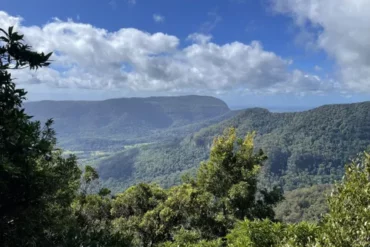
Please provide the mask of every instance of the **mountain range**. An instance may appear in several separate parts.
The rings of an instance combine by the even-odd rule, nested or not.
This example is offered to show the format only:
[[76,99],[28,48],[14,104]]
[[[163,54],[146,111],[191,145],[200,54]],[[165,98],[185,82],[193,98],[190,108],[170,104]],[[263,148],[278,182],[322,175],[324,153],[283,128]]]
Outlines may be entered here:
[[[54,120],[54,127],[58,135],[59,144],[65,149],[91,151],[96,150],[104,150],[117,148],[121,148],[123,144],[129,144],[154,141],[172,135],[178,136],[188,134],[192,130],[197,129],[226,118],[233,113],[224,102],[214,97],[202,96],[180,96],[177,97],[122,98],[99,101],[47,101],[29,102],[25,104],[26,111],[36,119],[43,122],[50,118]],[[162,132],[172,132],[177,132],[164,134]]]
[[231,111],[223,101],[213,97],[201,96],[184,96],[180,97],[163,97],[116,99],[101,101],[49,101],[31,102],[26,104],[26,111],[42,121],[52,117],[55,121],[55,126],[61,146],[68,152],[77,154],[83,164],[90,164],[96,167],[104,184],[116,191],[120,191],[135,183],[156,181],[167,187],[180,183],[182,175],[194,172],[201,161],[207,159],[213,138],[229,127],[235,127],[240,138],[250,131],[256,131],[256,147],[265,151],[269,158],[264,167],[262,183],[268,186],[279,185],[288,190],[320,184],[331,183],[342,176],[344,164],[370,145],[370,102],[352,104],[328,105],[305,111],[278,113],[260,108]]

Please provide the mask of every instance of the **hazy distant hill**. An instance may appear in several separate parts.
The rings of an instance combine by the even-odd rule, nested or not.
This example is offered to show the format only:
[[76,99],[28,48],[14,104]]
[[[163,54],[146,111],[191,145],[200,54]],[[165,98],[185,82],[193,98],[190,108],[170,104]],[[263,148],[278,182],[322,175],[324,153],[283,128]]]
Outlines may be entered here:
[[182,96],[178,97],[125,98],[113,99],[102,101],[48,101],[30,102],[25,104],[26,111],[37,119],[43,121],[52,117],[55,121],[54,127],[57,133],[59,141],[63,147],[72,148],[77,147],[85,148],[90,145],[95,145],[97,149],[117,143],[128,141],[135,142],[135,138],[144,139],[159,132],[178,129],[187,126],[187,128],[192,125],[219,118],[226,114],[230,113],[228,106],[222,101],[214,97],[202,96]]
[[213,137],[221,133],[223,129],[232,126],[237,128],[240,136],[250,131],[257,131],[256,145],[266,151],[269,157],[266,170],[272,173],[271,177],[265,177],[265,183],[282,183],[288,190],[317,183],[329,183],[340,177],[343,165],[348,159],[367,148],[370,144],[370,102],[339,105],[328,105],[307,111],[294,113],[273,113],[261,108],[248,109],[229,119],[203,129],[198,132],[181,139],[129,149],[98,162],[97,166],[102,177],[106,180],[107,184],[116,188],[125,187],[138,181],[158,181],[168,186],[178,182],[181,175],[185,171],[191,171],[198,166],[199,162],[207,158],[209,148]]

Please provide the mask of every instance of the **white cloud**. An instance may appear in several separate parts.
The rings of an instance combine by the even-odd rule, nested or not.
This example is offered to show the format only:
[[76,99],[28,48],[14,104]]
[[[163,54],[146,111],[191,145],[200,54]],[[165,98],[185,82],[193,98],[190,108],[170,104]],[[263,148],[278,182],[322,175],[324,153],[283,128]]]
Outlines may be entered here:
[[317,65],[316,64],[314,68],[316,72],[317,71],[321,71],[323,69],[319,66]]
[[192,41],[196,43],[203,44],[209,43],[212,38],[212,36],[211,35],[207,35],[200,33],[194,33],[190,35],[189,35],[187,39],[187,40]]
[[218,14],[218,12],[216,8],[215,10],[208,12],[208,20],[201,25],[200,28],[200,32],[205,33],[209,33],[214,29],[215,29],[218,24],[222,21],[222,17]]
[[36,26],[22,26],[20,18],[10,16],[0,11],[0,24],[6,26],[17,23],[19,32],[25,34],[26,42],[32,45],[34,49],[45,52],[54,51],[52,67],[32,72],[26,70],[14,71],[18,83],[27,84],[45,84],[56,87],[96,89],[120,89],[126,92],[146,92],[151,93],[165,92],[174,94],[179,93],[220,93],[233,91],[265,94],[282,92],[293,93],[318,93],[333,89],[336,85],[330,81],[325,81],[314,75],[309,75],[301,71],[290,69],[292,62],[264,49],[260,43],[256,41],[246,44],[239,42],[228,43],[221,45],[212,42],[211,37],[203,34],[195,34],[189,35],[190,44],[180,47],[178,37],[162,33],[148,33],[132,28],[125,28],[112,32],[86,24],[78,23],[71,21],[62,21],[56,18],[42,27]]
[[338,77],[342,82],[343,89],[346,90],[370,93],[370,31],[370,0],[309,0],[305,1],[299,0],[272,0],[273,6],[276,11],[289,15],[293,18],[296,24],[305,32],[310,32],[317,47],[324,50],[336,61],[338,68]]
[[19,26],[22,20],[22,18],[20,17],[16,17],[8,15],[6,12],[0,11],[0,27],[4,29],[7,29],[7,27],[12,26],[14,26],[16,28]]
[[158,23],[161,23],[165,21],[165,17],[159,14],[153,14],[153,20]]

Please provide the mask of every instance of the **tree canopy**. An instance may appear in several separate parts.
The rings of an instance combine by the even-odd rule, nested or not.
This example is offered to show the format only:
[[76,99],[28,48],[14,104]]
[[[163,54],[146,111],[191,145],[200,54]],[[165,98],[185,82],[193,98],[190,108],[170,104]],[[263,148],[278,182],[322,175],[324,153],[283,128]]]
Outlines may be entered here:
[[60,151],[55,148],[56,141],[51,118],[43,127],[38,121],[32,121],[30,116],[25,113],[22,104],[27,93],[22,89],[17,88],[15,83],[12,79],[9,71],[20,69],[37,69],[49,65],[49,59],[52,53],[45,54],[32,51],[30,46],[23,43],[23,36],[15,32],[11,26],[7,31],[1,29],[0,64],[0,202],[0,214],[1,242],[6,246],[21,246],[42,245],[51,243],[56,239],[55,230],[61,233],[65,231],[63,224],[65,211],[68,211],[78,185],[80,174],[75,157],[63,158]]

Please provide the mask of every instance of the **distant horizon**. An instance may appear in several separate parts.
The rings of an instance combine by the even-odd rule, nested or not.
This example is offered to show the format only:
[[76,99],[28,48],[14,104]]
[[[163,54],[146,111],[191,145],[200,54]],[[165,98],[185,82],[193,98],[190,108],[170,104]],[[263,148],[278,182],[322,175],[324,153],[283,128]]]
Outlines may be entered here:
[[277,106],[263,106],[263,107],[256,105],[257,106],[249,105],[239,105],[241,106],[235,105],[228,105],[228,107],[232,110],[240,110],[254,108],[261,108],[266,109],[272,112],[298,112],[313,109],[319,107],[324,105],[316,106],[283,106],[285,105]]
[[230,110],[240,110],[254,108],[263,108],[268,110],[272,112],[297,112],[304,111],[308,110],[327,105],[348,104],[358,103],[365,102],[370,100],[366,100],[343,102],[332,102],[315,105],[294,105],[280,104],[282,105],[277,104],[273,105],[243,104],[236,104],[230,103],[226,100],[221,97],[211,95],[191,94],[186,95],[163,95],[159,96],[155,95],[151,96],[145,96],[141,97],[137,96],[127,97],[117,97],[98,99],[52,99],[30,100],[26,100],[25,102],[30,102],[53,101],[74,101],[93,102],[104,101],[108,100],[121,99],[142,99],[160,97],[188,97],[192,96],[207,97],[212,97],[221,100],[226,103]]

